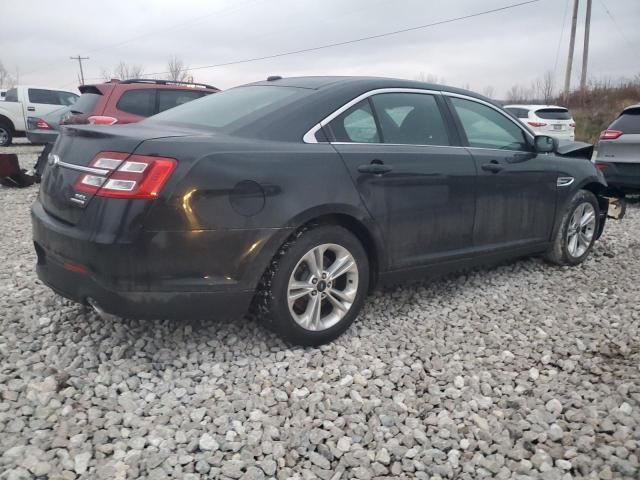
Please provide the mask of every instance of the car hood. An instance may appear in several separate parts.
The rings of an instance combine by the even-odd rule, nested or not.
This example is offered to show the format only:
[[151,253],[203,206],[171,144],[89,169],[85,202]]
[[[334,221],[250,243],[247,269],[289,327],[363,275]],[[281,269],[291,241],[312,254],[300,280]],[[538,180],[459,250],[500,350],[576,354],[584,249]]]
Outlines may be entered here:
[[566,157],[583,158],[591,160],[593,154],[594,146],[591,144],[583,142],[571,141],[565,141],[561,140],[558,145],[557,152],[558,155]]

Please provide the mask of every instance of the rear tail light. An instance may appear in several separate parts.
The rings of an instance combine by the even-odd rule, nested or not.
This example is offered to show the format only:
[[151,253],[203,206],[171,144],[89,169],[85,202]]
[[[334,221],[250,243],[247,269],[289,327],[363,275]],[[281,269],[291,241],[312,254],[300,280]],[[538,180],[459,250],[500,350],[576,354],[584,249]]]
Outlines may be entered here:
[[608,164],[600,163],[596,163],[595,165],[597,169],[601,171],[605,170],[609,166]]
[[36,128],[39,129],[52,129],[52,128],[47,122],[42,119],[38,119],[36,123]]
[[138,155],[131,155],[120,152],[100,152],[92,161],[89,166],[93,168],[95,172],[82,174],[76,181],[74,187],[76,191],[112,198],[143,199],[153,199],[157,196],[173,171],[177,163],[175,159],[161,157]]
[[542,127],[547,125],[546,123],[540,122],[535,122],[529,121],[528,124],[533,127]]
[[611,140],[619,138],[624,132],[617,130],[606,130],[601,133],[600,138],[602,140]]
[[576,126],[577,125],[573,122],[569,124],[570,129],[571,128],[575,128]]
[[102,125],[111,125],[116,124],[118,120],[116,118],[108,116],[89,116],[87,120],[89,124]]

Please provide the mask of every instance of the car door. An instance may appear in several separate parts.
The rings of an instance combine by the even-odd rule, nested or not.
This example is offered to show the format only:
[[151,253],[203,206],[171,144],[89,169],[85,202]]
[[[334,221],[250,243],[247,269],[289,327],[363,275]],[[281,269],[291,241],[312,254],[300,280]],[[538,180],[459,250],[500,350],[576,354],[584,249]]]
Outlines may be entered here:
[[545,154],[535,154],[532,135],[498,108],[488,103],[468,97],[448,95],[447,100],[461,131],[461,135],[475,161],[478,170],[476,214],[473,237],[475,246],[481,249],[497,249],[549,241],[554,223],[557,182],[557,172],[549,166],[553,157]]
[[74,103],[78,96],[70,92],[46,89],[34,88],[27,88],[26,116],[41,117],[60,108],[62,106],[68,106]]
[[329,137],[346,164],[364,203],[384,234],[390,269],[396,269],[417,266],[459,255],[472,246],[475,209],[476,168],[472,157],[465,149],[452,146],[451,132],[443,117],[438,92],[427,93],[420,90],[390,91],[371,95],[352,105],[329,122],[326,129]]

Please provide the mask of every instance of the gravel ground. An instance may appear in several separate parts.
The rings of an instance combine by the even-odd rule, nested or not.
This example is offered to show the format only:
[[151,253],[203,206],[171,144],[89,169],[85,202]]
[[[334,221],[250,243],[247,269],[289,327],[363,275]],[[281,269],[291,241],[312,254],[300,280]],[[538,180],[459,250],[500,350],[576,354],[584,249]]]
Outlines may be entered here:
[[[317,349],[290,348],[250,319],[230,324],[105,320],[53,294],[36,280],[28,210],[38,187],[21,190],[0,188],[0,470],[2,479],[248,478],[344,478],[545,478],[639,478],[640,438],[640,310],[638,300],[640,277],[640,207],[632,205],[624,222],[611,222],[587,263],[575,268],[556,268],[534,259],[430,283],[414,284],[374,294],[349,332],[333,344]],[[24,166],[35,162],[35,147],[16,146]]]

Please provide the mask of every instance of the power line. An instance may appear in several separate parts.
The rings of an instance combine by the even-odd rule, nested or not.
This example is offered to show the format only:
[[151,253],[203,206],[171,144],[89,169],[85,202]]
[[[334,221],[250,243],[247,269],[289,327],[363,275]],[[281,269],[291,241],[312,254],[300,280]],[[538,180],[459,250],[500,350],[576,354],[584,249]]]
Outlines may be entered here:
[[[540,0],[529,0],[502,7],[462,16],[417,26],[354,39],[346,41],[332,43],[309,48],[273,54],[260,57],[255,57],[239,60],[210,65],[186,68],[185,71],[199,70],[234,65],[287,56],[341,46],[385,37],[432,27],[486,15],[515,8],[522,6],[539,2]],[[169,73],[168,71],[148,73],[147,75],[163,75]]]
[[[258,2],[263,0],[248,0],[240,4],[231,7],[213,11],[203,15],[198,16],[176,24],[169,25],[159,29],[155,29],[120,42],[101,46],[82,52],[83,54],[91,53],[120,46],[131,42],[155,33],[167,30],[172,30],[178,27],[198,22],[214,15],[218,15],[232,12],[240,9],[249,4]],[[29,75],[47,70],[52,65],[56,64],[58,62],[50,62],[40,68],[23,73],[23,75]]]
[[563,37],[566,24],[566,19],[568,11],[569,0],[565,0],[565,7],[563,16],[561,32],[558,41],[555,60],[554,65],[553,76],[555,80],[557,72],[557,68],[559,59],[559,55],[561,47]]
[[636,54],[636,50],[633,48],[632,44],[626,36],[618,23],[610,11],[605,4],[604,0],[600,0],[600,3],[615,26],[618,33],[622,39],[626,44],[629,48],[631,50]]

